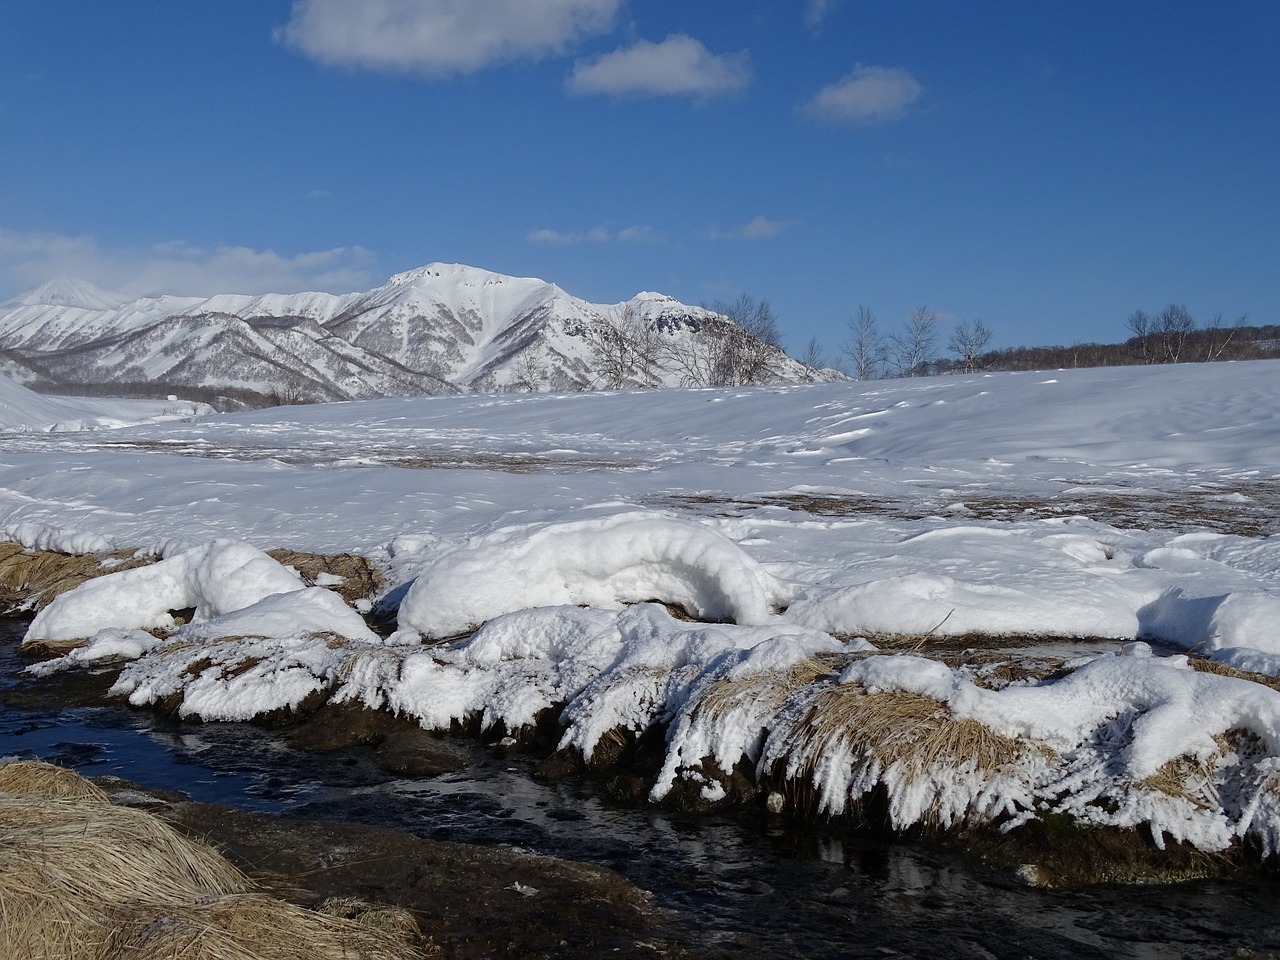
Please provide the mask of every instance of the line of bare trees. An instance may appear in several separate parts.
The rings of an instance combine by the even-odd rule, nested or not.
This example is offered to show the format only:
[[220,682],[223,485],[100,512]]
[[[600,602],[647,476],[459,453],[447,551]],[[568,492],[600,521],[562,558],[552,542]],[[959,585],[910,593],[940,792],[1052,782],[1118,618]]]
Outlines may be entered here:
[[[937,342],[939,335],[937,314],[925,306],[919,307],[908,316],[900,328],[887,334],[882,333],[874,313],[869,308],[860,305],[856,313],[846,323],[846,335],[839,348],[840,361],[846,373],[857,380],[875,379],[887,376],[914,377],[938,372]],[[981,319],[957,323],[948,340],[948,346],[962,369],[969,373],[981,367],[983,353],[994,334]]]
[[839,367],[856,380],[974,372],[979,370],[1000,371],[1229,360],[1280,358],[1280,326],[1248,326],[1244,316],[1229,324],[1220,314],[1205,324],[1198,323],[1184,305],[1172,304],[1155,313],[1136,309],[1124,322],[1129,338],[1119,343],[1076,343],[1069,346],[1021,347],[988,350],[994,332],[981,319],[957,322],[947,339],[948,356],[938,356],[939,324],[935,313],[924,306],[912,312],[898,329],[884,334],[873,312],[863,305],[848,319],[838,353]]
[[780,376],[785,359],[776,315],[768,302],[743,294],[732,302],[716,301],[705,307],[710,313],[680,321],[684,333],[669,326],[665,331],[642,317],[629,304],[618,313],[587,326],[583,331],[592,352],[595,389],[614,389],[631,386],[648,387],[660,383],[664,372],[674,372],[683,385],[696,387],[733,386],[768,383]]

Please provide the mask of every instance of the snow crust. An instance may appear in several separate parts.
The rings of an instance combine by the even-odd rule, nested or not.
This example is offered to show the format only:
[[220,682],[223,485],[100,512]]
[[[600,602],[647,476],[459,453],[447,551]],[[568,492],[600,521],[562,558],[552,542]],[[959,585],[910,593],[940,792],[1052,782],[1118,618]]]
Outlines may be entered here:
[[[437,730],[474,718],[515,731],[554,716],[566,747],[592,757],[611,730],[665,730],[666,754],[652,797],[690,786],[710,802],[724,797],[733,769],[804,783],[829,813],[848,811],[873,788],[886,790],[894,824],[983,822],[1009,829],[1052,812],[1218,851],[1241,841],[1280,851],[1280,695],[1260,682],[1193,669],[1202,657],[1273,676],[1280,670],[1280,364],[1266,362],[753,389],[373,401],[144,424],[101,433],[11,433],[0,460],[0,528],[24,547],[100,553],[126,547],[154,550],[158,563],[93,580],[53,602],[33,621],[27,639],[86,643],[34,669],[45,672],[125,659],[117,688],[137,704],[176,702],[184,715],[233,720],[297,706],[320,693],[397,712]],[[835,720],[835,706],[881,696],[923,698],[937,724],[967,724],[1003,746],[993,756],[895,756],[884,744],[870,750]],[[385,641],[324,585],[309,587],[260,548],[363,552],[389,574],[381,609],[398,613],[400,630]],[[933,642],[971,634],[1022,646],[1008,657],[1058,664],[1013,680],[979,666],[945,665]],[[911,654],[878,653],[878,637],[916,637]],[[680,621],[654,599],[689,611],[704,622]],[[472,296],[513,296],[481,282]],[[190,608],[195,617],[179,628],[172,612]]]

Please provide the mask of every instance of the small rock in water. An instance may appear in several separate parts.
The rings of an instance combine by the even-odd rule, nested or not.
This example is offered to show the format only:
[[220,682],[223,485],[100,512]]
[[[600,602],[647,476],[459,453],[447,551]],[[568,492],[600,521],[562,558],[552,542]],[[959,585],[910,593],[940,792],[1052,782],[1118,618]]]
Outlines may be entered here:
[[766,801],[766,808],[769,813],[774,814],[780,814],[785,807],[785,799],[781,793],[775,791],[768,794]]
[[1044,887],[1050,885],[1041,868],[1034,864],[1023,864],[1016,869],[1015,877],[1019,882],[1032,887]]

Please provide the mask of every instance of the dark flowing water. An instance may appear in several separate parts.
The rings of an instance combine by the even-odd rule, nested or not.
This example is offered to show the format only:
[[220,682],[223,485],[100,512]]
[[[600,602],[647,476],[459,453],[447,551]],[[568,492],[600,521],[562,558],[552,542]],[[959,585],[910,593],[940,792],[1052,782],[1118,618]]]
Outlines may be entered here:
[[758,817],[685,816],[609,805],[586,784],[533,781],[525,762],[497,759],[476,747],[472,767],[432,780],[400,780],[383,771],[364,751],[322,756],[296,751],[277,733],[245,724],[182,724],[124,708],[73,707],[12,696],[42,682],[21,677],[16,645],[25,624],[0,619],[0,690],[9,702],[0,708],[0,755],[47,759],[91,775],[113,774],[150,787],[179,790],[199,800],[300,817],[361,822],[403,829],[429,838],[485,844],[514,844],[534,851],[609,866],[659,897],[695,941],[743,957],[837,958],[842,957],[995,958],[1151,958],[1280,957],[1280,884],[1267,880],[1053,892],[1029,889],[967,857],[928,844],[865,839]]

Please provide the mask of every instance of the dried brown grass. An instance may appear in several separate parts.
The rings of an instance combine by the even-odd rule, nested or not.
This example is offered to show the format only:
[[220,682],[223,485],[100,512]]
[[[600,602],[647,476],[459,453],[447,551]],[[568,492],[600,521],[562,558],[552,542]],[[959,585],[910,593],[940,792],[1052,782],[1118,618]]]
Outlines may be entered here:
[[916,693],[901,691],[869,692],[859,684],[840,684],[817,693],[801,721],[805,754],[817,757],[844,746],[863,758],[865,762],[881,770],[897,765],[910,780],[927,774],[930,770],[972,763],[977,771],[990,774],[1017,759],[1022,749],[1016,740],[998,734],[973,719],[955,719],[942,703]]
[[321,914],[355,922],[362,926],[407,938],[418,936],[421,932],[419,924],[411,912],[403,908],[372,904],[360,898],[348,897],[332,897],[320,903],[315,910]]
[[43,761],[13,760],[0,764],[0,793],[32,798],[108,800],[108,795],[97,785],[72,771]]
[[1246,671],[1227,664],[1198,657],[1190,657],[1189,662],[1195,670],[1233,678],[1246,680],[1266,686],[1274,690],[1280,691],[1280,677],[1276,677],[1265,674]]
[[0,606],[13,609],[30,604],[31,608],[38,611],[58,596],[95,577],[151,564],[157,558],[136,556],[135,550],[122,550],[105,557],[92,554],[66,554],[49,551],[27,550],[19,544],[7,541],[0,544]]
[[1204,809],[1217,806],[1216,792],[1213,787],[1212,770],[1207,762],[1185,755],[1168,760],[1155,774],[1140,781],[1139,785],[1161,792],[1168,796],[1186,800]]
[[15,762],[0,769],[8,784],[0,798],[0,956],[38,960],[340,960],[403,960],[422,955],[407,944],[413,933],[405,922],[385,933],[354,920],[309,911],[254,891],[252,882],[212,848],[189,839],[147,812],[110,804],[92,784],[72,785],[77,774],[51,774],[46,765]]
[[325,575],[342,578],[342,582],[328,587],[340,595],[349,604],[353,604],[356,600],[373,597],[383,586],[383,575],[367,558],[351,554],[336,554],[328,555],[308,553],[284,549],[272,549],[266,553],[278,562],[295,569],[309,586]]
[[712,684],[700,700],[696,711],[713,719],[719,719],[747,706],[766,712],[777,712],[792,694],[822,678],[830,675],[833,669],[832,665],[816,658],[809,658],[794,665],[786,671],[763,673],[742,680],[722,679]]
[[353,920],[309,910],[257,893],[223,896],[210,901],[183,906],[180,910],[142,910],[127,918],[114,933],[102,960],[146,959],[151,960],[297,960],[405,960],[414,955],[400,937],[377,930]]

